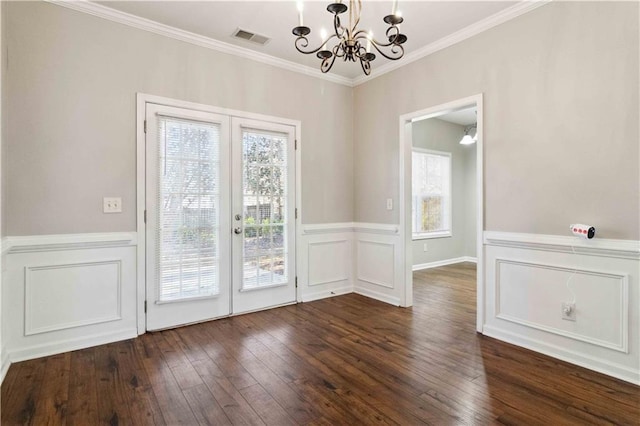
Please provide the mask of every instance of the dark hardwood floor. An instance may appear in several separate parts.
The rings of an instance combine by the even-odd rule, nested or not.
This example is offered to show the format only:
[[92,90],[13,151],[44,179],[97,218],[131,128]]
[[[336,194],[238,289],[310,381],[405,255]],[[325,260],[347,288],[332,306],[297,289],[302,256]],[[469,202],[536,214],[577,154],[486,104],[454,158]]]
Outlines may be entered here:
[[415,273],[415,306],[410,309],[397,308],[354,294],[160,332],[148,333],[136,339],[13,364],[2,386],[1,415],[2,425],[27,424],[110,425],[163,424],[212,424],[328,425],[345,424],[524,424],[640,424],[640,388],[603,375],[476,334],[475,329],[475,265],[460,264]]

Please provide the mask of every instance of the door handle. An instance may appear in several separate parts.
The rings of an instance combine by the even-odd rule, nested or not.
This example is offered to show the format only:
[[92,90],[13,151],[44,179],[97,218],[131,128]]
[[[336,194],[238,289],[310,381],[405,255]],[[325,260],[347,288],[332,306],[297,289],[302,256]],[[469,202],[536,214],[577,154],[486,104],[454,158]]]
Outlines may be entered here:
[[234,233],[236,234],[240,234],[242,233],[242,229],[240,227],[236,227],[235,229],[234,227]]

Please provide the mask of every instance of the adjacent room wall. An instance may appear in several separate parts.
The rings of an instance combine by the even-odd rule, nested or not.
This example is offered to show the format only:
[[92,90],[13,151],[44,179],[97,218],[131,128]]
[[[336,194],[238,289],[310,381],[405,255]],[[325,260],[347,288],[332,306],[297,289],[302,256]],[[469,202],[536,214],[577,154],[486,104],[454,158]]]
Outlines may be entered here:
[[[476,219],[475,215],[476,193],[475,158],[476,145],[460,145],[459,142],[464,134],[464,126],[452,123],[435,118],[412,122],[412,143],[413,147],[452,153],[452,237],[417,239],[413,241],[413,262],[414,266],[467,257],[475,257],[475,244],[476,240],[475,225]],[[428,251],[424,251],[424,244],[427,244]]]
[[[385,210],[386,198],[399,199],[399,116],[479,94],[483,95],[484,242],[478,330],[490,336],[635,383],[640,385],[640,251],[639,36],[639,4],[635,2],[551,2],[517,18],[355,87],[355,222],[399,224],[398,209]],[[392,235],[374,241],[358,252],[356,291],[398,305],[404,293],[406,263],[402,257],[403,237]],[[569,235],[570,223],[586,223],[597,227],[596,239],[588,242]],[[562,304],[575,302],[575,321],[563,319]]]
[[386,198],[399,199],[398,116],[484,92],[485,191],[485,230],[566,235],[569,223],[588,223],[597,226],[600,238],[640,239],[640,190],[639,165],[638,2],[553,2],[455,45],[355,87],[355,221],[399,224],[398,210],[386,211]]
[[466,201],[465,207],[464,226],[466,238],[464,251],[465,255],[473,258],[477,258],[477,223],[478,225],[477,211],[477,145],[473,145],[472,148],[467,151],[465,172],[464,175],[464,189],[466,192],[464,197]]
[[[135,138],[136,92],[140,92],[221,107],[300,120],[302,124],[302,217],[304,223],[349,222],[353,220],[352,88],[245,59],[221,53],[136,29],[45,2],[10,2],[6,4],[7,46],[10,59],[5,93],[10,124],[7,129],[6,156],[12,160],[5,165],[6,236],[125,231],[135,231],[136,145]],[[123,214],[102,214],[103,196],[122,196]]]

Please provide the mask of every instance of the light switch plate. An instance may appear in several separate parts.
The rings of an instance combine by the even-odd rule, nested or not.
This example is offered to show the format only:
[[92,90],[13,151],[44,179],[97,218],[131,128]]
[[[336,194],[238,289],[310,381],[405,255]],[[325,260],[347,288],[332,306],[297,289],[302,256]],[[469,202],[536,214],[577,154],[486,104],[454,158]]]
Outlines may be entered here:
[[103,197],[103,213],[122,213],[122,202],[121,197]]
[[386,200],[386,204],[387,210],[392,210],[393,208],[393,199],[390,198]]

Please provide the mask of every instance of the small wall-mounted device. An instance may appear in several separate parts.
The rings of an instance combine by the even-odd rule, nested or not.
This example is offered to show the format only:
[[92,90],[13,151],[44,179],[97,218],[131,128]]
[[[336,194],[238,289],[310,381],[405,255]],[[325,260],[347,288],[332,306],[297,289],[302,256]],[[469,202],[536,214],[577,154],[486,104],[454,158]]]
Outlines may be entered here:
[[586,239],[590,239],[594,238],[595,234],[595,227],[589,225],[579,224],[573,224],[569,226],[571,231],[574,235]]

